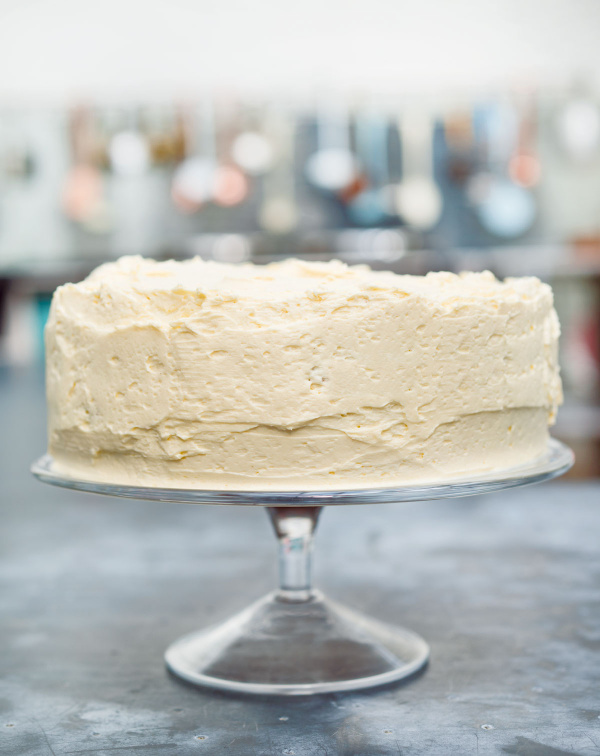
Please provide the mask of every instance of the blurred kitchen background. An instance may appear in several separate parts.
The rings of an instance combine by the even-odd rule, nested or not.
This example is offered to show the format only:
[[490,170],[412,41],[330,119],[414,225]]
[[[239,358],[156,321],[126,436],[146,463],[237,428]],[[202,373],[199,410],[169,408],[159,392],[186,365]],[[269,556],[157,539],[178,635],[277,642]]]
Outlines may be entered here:
[[321,260],[333,257],[403,273],[491,269],[497,276],[535,275],[552,284],[562,327],[561,360],[566,399],[554,434],[574,447],[578,460],[573,475],[587,477],[600,474],[600,4],[594,0],[497,0],[442,2],[309,0],[294,7],[284,3],[190,0],[97,2],[0,0],[0,370],[5,377],[40,371],[43,358],[42,332],[52,291],[62,282],[80,280],[99,263],[124,255],[265,262],[292,255]]

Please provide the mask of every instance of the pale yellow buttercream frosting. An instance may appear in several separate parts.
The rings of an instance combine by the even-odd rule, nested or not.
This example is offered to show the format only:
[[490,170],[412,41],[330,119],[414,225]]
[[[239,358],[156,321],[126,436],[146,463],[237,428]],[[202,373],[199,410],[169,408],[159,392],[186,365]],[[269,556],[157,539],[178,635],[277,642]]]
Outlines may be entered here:
[[522,463],[544,452],[550,423],[562,398],[557,361],[558,322],[550,288],[533,277],[497,281],[491,273],[431,273],[426,276],[402,276],[338,262],[314,263],[291,260],[265,266],[220,264],[200,260],[157,262],[135,256],[99,267],[83,283],[62,285],[55,293],[46,332],[49,448],[61,472],[95,480],[174,487],[238,489],[333,489],[398,485],[494,470]]

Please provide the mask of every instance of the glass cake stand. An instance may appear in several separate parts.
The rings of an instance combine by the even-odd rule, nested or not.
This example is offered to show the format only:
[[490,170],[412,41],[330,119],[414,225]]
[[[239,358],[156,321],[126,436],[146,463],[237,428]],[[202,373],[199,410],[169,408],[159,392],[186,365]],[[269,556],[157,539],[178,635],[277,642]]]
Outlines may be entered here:
[[262,506],[267,507],[279,544],[280,585],[278,589],[223,623],[189,634],[175,641],[165,652],[166,664],[171,672],[192,684],[245,693],[299,695],[355,690],[385,684],[408,677],[423,667],[429,659],[429,647],[421,637],[409,630],[385,624],[347,608],[325,597],[311,586],[311,562],[313,535],[322,506],[417,501],[474,495],[541,482],[562,474],[570,468],[574,459],[571,449],[551,438],[544,454],[532,462],[488,475],[394,488],[365,489],[336,491],[225,491],[160,488],[101,483],[66,477],[55,471],[52,458],[47,454],[32,465],[32,472],[41,481],[66,488],[120,497],[176,502]]

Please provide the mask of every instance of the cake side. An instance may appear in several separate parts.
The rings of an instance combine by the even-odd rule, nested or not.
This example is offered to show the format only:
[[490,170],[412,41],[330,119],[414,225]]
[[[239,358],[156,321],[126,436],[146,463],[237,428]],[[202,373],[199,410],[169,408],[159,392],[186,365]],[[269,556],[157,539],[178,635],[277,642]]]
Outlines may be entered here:
[[518,464],[542,453],[561,395],[557,361],[558,323],[549,287],[532,278],[498,281],[490,274],[403,276],[335,263],[310,264],[292,260],[268,266],[231,266],[199,261],[157,263],[139,258],[126,258],[98,269],[84,282],[57,289],[46,331],[49,449],[61,471],[97,480],[195,488],[335,488],[381,486],[491,470]]

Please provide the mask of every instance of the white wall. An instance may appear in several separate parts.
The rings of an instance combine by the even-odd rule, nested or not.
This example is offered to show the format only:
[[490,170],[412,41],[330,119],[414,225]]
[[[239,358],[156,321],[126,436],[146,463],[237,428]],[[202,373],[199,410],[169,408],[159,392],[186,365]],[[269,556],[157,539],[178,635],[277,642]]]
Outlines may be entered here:
[[240,90],[297,94],[315,88],[342,87],[353,90],[465,92],[513,83],[525,77],[535,83],[560,86],[581,71],[600,79],[600,0],[333,0],[181,0],[0,0],[0,100],[60,100],[86,94],[109,97],[192,94],[202,88],[228,86]]

